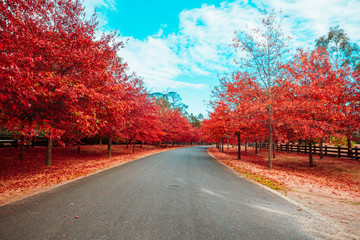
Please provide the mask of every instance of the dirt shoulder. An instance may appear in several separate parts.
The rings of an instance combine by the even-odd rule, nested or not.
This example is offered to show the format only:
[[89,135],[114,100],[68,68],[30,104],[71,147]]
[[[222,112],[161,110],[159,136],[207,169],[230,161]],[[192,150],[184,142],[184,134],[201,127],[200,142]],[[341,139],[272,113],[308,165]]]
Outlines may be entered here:
[[46,148],[41,147],[25,149],[25,160],[18,160],[19,149],[12,148],[0,149],[0,206],[17,201],[32,195],[49,190],[55,187],[98,172],[150,155],[176,148],[177,147],[163,147],[159,149],[157,146],[136,146],[135,153],[132,153],[132,145],[128,148],[124,145],[112,145],[112,158],[107,158],[107,146],[103,145],[93,145],[89,146],[83,146],[79,155],[76,147],[57,148],[53,148],[52,161],[52,167],[44,167],[46,152]]
[[352,160],[332,158],[329,157],[322,159],[315,158],[316,167],[308,168],[308,155],[301,154],[277,152],[276,157],[273,161],[273,169],[269,171],[267,168],[267,150],[262,150],[256,155],[254,149],[249,148],[247,152],[241,152],[241,160],[237,160],[237,153],[235,148],[229,148],[229,154],[220,151],[214,147],[208,150],[215,158],[237,171],[243,176],[275,190],[287,197],[297,202],[299,206],[313,215],[302,224],[306,229],[319,239],[360,239],[360,162]]

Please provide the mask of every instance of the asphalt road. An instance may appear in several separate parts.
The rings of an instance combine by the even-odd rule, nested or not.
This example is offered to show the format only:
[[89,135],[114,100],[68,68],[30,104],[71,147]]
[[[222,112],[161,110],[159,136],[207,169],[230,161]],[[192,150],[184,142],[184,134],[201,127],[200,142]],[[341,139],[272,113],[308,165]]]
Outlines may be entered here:
[[194,147],[173,150],[148,157],[75,181],[52,190],[0,208],[0,239],[142,239],[167,239],[281,239],[314,239],[304,232],[295,220],[304,217],[297,207],[261,187],[241,178],[209,156],[205,147]]

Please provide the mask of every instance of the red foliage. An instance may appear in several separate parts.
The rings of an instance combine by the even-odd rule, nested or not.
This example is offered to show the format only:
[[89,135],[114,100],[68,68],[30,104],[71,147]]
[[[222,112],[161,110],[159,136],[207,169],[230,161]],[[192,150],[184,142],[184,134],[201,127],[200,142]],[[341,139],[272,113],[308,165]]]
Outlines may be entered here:
[[99,123],[99,117],[104,116],[103,112],[108,108],[119,113],[126,110],[125,104],[121,104],[119,99],[123,94],[123,89],[121,85],[127,78],[124,72],[126,65],[118,60],[117,51],[123,44],[114,42],[116,34],[108,34],[96,41],[95,37],[96,23],[95,18],[87,22],[84,18],[82,5],[77,1],[65,0],[36,2],[24,0],[0,2],[1,17],[0,22],[2,33],[0,45],[2,46],[0,75],[2,80],[0,84],[0,124],[7,129],[26,137],[33,136],[40,132],[51,139],[76,141],[82,137],[96,134]]

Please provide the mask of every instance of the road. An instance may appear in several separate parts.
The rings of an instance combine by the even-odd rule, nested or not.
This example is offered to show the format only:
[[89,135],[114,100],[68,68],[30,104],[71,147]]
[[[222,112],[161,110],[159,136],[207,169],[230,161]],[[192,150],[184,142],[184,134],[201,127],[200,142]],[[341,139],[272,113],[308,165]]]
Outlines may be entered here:
[[240,177],[208,155],[206,146],[172,150],[134,161],[64,185],[47,192],[33,196],[18,202],[0,207],[0,239],[156,239],[207,239],[314,239],[298,225],[297,221],[305,212],[299,212],[297,207],[267,190]]

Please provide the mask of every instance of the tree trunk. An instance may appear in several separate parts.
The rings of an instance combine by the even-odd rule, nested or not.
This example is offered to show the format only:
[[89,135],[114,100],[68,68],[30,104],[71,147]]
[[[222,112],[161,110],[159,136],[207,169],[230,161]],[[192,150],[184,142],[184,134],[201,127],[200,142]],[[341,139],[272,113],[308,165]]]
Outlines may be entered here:
[[323,140],[324,139],[320,138],[320,159],[324,158],[323,157]]
[[81,150],[81,146],[79,144],[77,147],[77,154],[80,154]]
[[133,151],[131,152],[135,153],[135,139],[133,142]]
[[20,160],[24,160],[24,154],[25,146],[23,142],[22,142],[20,146],[20,153],[19,158]]
[[240,133],[237,133],[238,141],[238,158],[240,161],[241,157],[241,144],[240,137]]
[[259,143],[255,142],[255,154],[258,154],[258,144]]
[[227,136],[227,154],[229,154],[229,136]]
[[111,158],[111,151],[112,143],[112,139],[110,136],[108,139],[108,157]]
[[276,143],[273,143],[273,158],[276,158],[275,153],[275,147]]
[[309,166],[312,167],[314,166],[313,158],[312,147],[312,141],[309,141]]
[[140,142],[140,147],[143,148],[143,141]]
[[347,141],[348,155],[349,157],[353,156],[352,146],[351,141],[351,137],[347,136]]
[[245,152],[247,152],[247,142],[245,138]]
[[269,146],[268,157],[268,169],[272,169],[272,157],[273,159],[272,152],[272,147],[271,147],[273,144],[272,127],[272,112],[271,105],[269,105],[269,138],[268,142]]
[[102,145],[102,137],[100,137],[99,144],[100,145]]
[[53,140],[49,138],[48,141],[47,147],[46,158],[46,164],[44,164],[48,167],[51,167],[52,163],[52,158],[51,160],[52,154],[52,150]]
[[129,147],[129,141],[130,140],[126,139],[126,149],[130,148]]
[[222,143],[222,152],[224,152],[224,143],[223,138],[221,141],[222,141],[221,145]]

